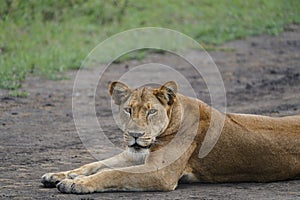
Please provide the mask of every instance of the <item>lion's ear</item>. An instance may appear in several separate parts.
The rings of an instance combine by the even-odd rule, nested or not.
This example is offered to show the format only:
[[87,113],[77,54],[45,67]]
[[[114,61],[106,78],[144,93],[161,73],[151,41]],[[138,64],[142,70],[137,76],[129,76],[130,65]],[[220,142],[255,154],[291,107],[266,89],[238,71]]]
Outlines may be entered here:
[[178,87],[175,81],[169,81],[164,84],[158,89],[155,90],[154,93],[159,100],[164,104],[171,105],[174,103],[174,100],[176,96],[177,90],[178,92]]
[[113,82],[109,85],[109,92],[113,99],[115,104],[117,105],[121,105],[123,103],[127,100],[131,93],[131,89],[125,84],[117,81]]

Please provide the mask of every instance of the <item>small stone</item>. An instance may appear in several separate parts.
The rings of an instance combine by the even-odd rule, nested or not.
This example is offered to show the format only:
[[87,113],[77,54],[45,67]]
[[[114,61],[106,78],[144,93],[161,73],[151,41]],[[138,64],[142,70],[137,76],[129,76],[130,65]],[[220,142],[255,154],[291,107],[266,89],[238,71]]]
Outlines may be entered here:
[[51,103],[46,103],[44,104],[43,105],[43,106],[48,107],[54,107],[55,105]]
[[252,88],[252,85],[248,83],[246,85],[246,89],[248,90]]

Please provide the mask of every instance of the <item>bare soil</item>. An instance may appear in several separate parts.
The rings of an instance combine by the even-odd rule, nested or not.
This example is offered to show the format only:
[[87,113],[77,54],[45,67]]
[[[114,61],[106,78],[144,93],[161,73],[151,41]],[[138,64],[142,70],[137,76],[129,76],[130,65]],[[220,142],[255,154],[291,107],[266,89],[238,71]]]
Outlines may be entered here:
[[[74,124],[72,110],[72,91],[76,70],[67,74],[70,80],[50,81],[40,77],[27,77],[23,88],[31,94],[26,98],[9,97],[7,90],[0,90],[0,199],[123,199],[259,199],[300,199],[300,180],[293,180],[269,183],[236,183],[214,184],[180,184],[176,190],[171,192],[128,192],[100,193],[85,195],[77,195],[61,194],[55,189],[43,188],[39,178],[45,173],[71,169],[96,160],[85,147],[79,137]],[[227,95],[227,108],[228,112],[248,113],[275,116],[296,115],[300,113],[300,25],[293,25],[287,27],[284,33],[277,36],[269,36],[265,35],[227,43],[221,47],[234,49],[234,51],[226,51],[210,52],[222,75],[225,84]],[[191,67],[177,56],[170,54],[151,54],[141,61],[129,61],[119,64],[114,64],[104,75],[98,90],[96,100],[96,110],[99,118],[112,122],[111,110],[103,106],[110,98],[106,89],[109,81],[114,80],[134,66],[144,63],[155,62],[171,66],[182,73],[196,90],[198,97],[209,104],[210,100],[204,81],[196,75]],[[122,134],[115,124],[110,126],[108,122],[103,128],[108,137],[117,145],[122,146]],[[94,73],[94,69],[86,69],[87,74]],[[88,91],[82,91],[82,95],[90,95]],[[197,51],[192,51],[193,56],[197,56]]]

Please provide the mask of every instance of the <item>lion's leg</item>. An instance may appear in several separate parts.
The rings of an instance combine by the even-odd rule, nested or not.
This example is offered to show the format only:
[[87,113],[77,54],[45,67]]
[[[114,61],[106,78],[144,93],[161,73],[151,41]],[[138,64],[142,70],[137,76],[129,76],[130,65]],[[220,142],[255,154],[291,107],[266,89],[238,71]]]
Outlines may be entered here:
[[57,185],[58,190],[63,193],[73,193],[80,194],[97,192],[114,191],[164,191],[171,190],[175,189],[176,185],[173,181],[169,183],[166,181],[168,178],[165,173],[163,177],[161,173],[151,170],[147,173],[140,173],[137,171],[144,170],[144,165],[142,170],[140,167],[134,168],[133,166],[132,170],[136,171],[137,173],[122,171],[127,169],[113,170],[105,170],[90,176],[76,179],[65,179],[58,184]]
[[105,168],[118,167],[126,167],[135,165],[140,163],[130,158],[130,156],[126,153],[128,152],[123,152],[123,153],[108,159],[88,164],[84,165],[83,166],[73,170],[55,173],[47,173],[42,176],[42,181],[41,181],[44,185],[46,187],[55,187],[57,183],[65,179],[73,179],[94,174]]
[[[57,186],[58,190],[64,193],[75,193],[79,194],[96,192],[115,191],[168,191],[173,190],[176,188],[178,181],[182,174],[190,156],[195,148],[195,145],[191,145],[191,147],[178,159],[166,166],[162,166],[162,163],[169,162],[168,158],[175,154],[172,150],[164,155],[157,155],[147,160],[147,162],[143,165],[127,167],[125,168],[104,170],[90,176],[77,178],[78,179],[66,179],[60,182]],[[176,150],[180,152],[180,148]]]

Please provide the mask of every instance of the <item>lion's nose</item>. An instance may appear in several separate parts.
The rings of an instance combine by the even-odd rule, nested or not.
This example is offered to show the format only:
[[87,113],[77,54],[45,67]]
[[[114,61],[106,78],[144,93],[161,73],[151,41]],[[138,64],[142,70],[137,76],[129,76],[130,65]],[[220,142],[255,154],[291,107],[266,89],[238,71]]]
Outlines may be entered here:
[[138,138],[144,135],[146,133],[144,132],[129,132],[129,135],[135,138]]

